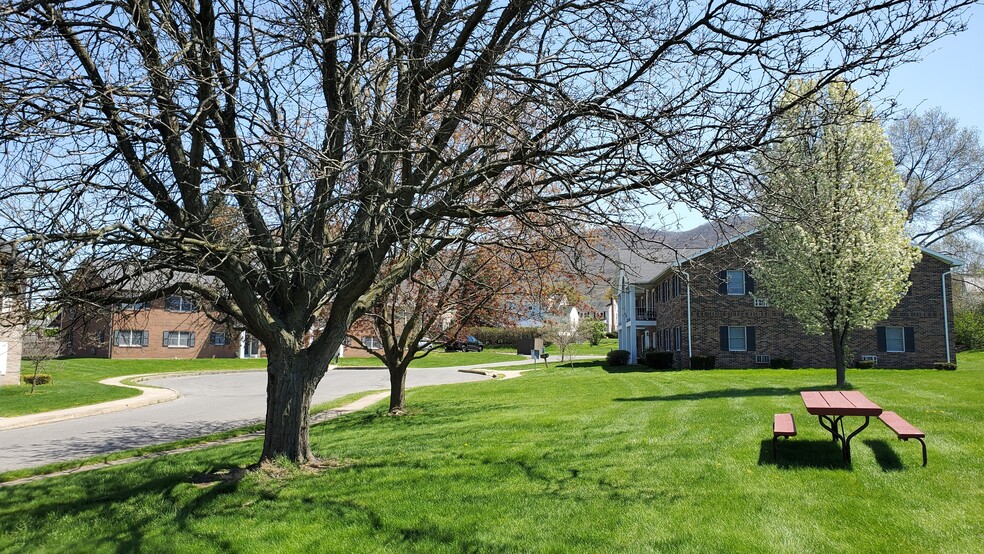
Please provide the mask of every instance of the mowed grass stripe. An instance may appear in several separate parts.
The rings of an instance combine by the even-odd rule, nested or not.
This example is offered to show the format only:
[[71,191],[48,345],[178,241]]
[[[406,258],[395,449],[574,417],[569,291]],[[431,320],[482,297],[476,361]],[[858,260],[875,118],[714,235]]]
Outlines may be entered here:
[[[197,473],[247,465],[257,457],[258,443],[246,443],[0,490],[0,551],[102,551],[135,550],[189,552],[230,551],[255,552],[648,552],[652,551],[833,552],[976,552],[981,541],[982,469],[979,394],[984,382],[982,366],[962,361],[958,372],[869,370],[848,372],[849,381],[929,434],[930,465],[921,469],[918,443],[901,443],[877,421],[855,441],[853,467],[842,465],[839,449],[803,408],[798,390],[830,386],[833,370],[762,370],[652,373],[610,372],[595,364],[536,371],[520,379],[410,390],[408,417],[385,417],[383,405],[315,427],[312,438],[317,454],[339,461],[339,468],[315,472],[285,468],[203,488],[190,482]],[[782,410],[794,412],[800,435],[780,445],[780,464],[771,462],[771,415]]]

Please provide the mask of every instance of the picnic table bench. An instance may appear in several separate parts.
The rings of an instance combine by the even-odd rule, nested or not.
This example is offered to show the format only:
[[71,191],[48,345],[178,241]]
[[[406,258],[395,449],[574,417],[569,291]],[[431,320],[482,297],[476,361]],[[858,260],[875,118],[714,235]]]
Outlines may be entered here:
[[919,441],[922,447],[923,467],[927,466],[927,450],[925,440],[925,433],[915,427],[892,411],[884,411],[879,415],[879,419],[897,435],[900,440],[907,441],[911,438]]
[[773,458],[777,459],[777,444],[778,438],[782,437],[787,438],[796,435],[796,429],[792,413],[780,413],[774,415],[773,436]]

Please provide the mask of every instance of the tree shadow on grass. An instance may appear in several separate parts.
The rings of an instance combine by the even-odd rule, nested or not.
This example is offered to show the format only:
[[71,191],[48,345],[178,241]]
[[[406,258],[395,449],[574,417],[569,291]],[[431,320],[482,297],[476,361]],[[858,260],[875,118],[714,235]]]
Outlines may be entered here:
[[827,386],[812,386],[805,388],[771,387],[741,388],[731,388],[719,390],[660,396],[650,396],[627,398],[615,398],[614,401],[629,402],[647,402],[714,399],[721,398],[737,398],[757,396],[791,396],[807,390],[836,390],[836,386],[831,385]]
[[824,440],[815,440],[779,439],[777,456],[774,458],[772,439],[766,439],[761,442],[759,454],[758,465],[774,465],[783,469],[799,468],[797,467],[843,470],[852,470],[852,464],[844,461],[841,446],[836,442]]
[[601,365],[606,372],[615,374],[628,373],[651,373],[656,371],[648,366],[638,364],[634,365],[619,365],[621,366],[610,365],[606,363],[602,363]]

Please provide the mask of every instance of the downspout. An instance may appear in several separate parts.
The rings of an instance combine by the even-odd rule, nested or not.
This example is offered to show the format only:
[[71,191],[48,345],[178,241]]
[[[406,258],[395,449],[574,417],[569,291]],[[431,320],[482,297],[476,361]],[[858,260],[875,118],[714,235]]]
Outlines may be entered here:
[[684,275],[686,280],[686,295],[687,317],[688,350],[688,357],[692,359],[692,327],[691,302],[690,275],[685,271],[680,271],[680,273]]
[[945,272],[941,275],[942,291],[943,316],[944,322],[944,330],[946,349],[946,362],[951,364],[951,353],[949,340],[949,328],[947,304],[947,300],[946,277],[952,273],[952,269]]

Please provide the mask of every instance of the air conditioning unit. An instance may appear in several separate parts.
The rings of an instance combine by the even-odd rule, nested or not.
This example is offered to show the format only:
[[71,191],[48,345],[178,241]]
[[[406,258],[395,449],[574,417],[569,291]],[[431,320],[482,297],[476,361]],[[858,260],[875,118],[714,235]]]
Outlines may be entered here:
[[756,355],[755,359],[755,363],[758,364],[767,364],[771,363],[771,356],[769,355]]
[[768,307],[769,305],[768,300],[765,298],[756,297],[755,299],[754,297],[754,307]]
[[876,365],[878,361],[878,356],[872,355],[862,355],[860,358],[861,361],[869,361],[874,362]]

